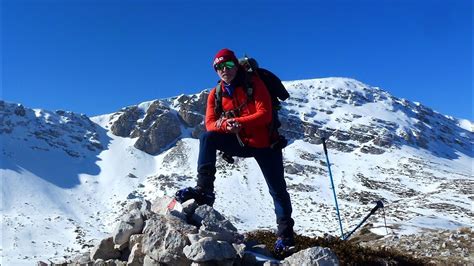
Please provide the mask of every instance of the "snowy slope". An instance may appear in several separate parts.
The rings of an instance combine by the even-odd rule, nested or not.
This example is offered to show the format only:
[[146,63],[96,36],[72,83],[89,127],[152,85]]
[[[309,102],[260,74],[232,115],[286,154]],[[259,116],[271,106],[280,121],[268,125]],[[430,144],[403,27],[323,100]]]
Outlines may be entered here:
[[[148,175],[155,172],[154,158],[138,150],[130,148],[131,140],[112,136],[85,116],[70,120],[63,115],[52,112],[28,109],[25,116],[13,115],[11,111],[15,109],[15,105],[5,104],[2,110],[2,119],[14,125],[11,133],[2,135],[2,225],[2,265],[30,264],[35,261],[60,255],[86,247],[90,239],[100,239],[111,230],[112,222],[116,218],[111,211],[125,199],[130,192],[131,188],[135,187]],[[97,140],[106,147],[102,150],[84,149],[84,141],[79,141],[89,134],[97,134]],[[130,172],[138,178],[127,177]],[[84,123],[91,125],[85,130]],[[53,138],[43,137],[46,133]],[[50,123],[51,118],[56,119]]]
[[[329,156],[345,232],[355,226],[374,205],[372,201],[382,199],[386,205],[386,218],[390,234],[416,233],[423,229],[452,228],[472,225],[472,188],[474,181],[472,173],[473,122],[444,116],[422,105],[393,97],[387,92],[352,79],[329,78],[284,82],[292,97],[283,104],[281,114],[284,134],[291,138],[290,145],[284,149],[285,168],[288,186],[292,198],[297,232],[306,235],[339,234],[331,188],[322,146],[318,140],[321,135],[328,137]],[[182,135],[156,155],[151,155],[134,147],[138,137],[120,137],[113,134],[111,128],[124,111],[91,118],[81,115],[60,111],[31,110],[18,105],[1,102],[1,161],[2,265],[31,265],[34,261],[74,254],[88,247],[111,232],[116,221],[127,202],[136,198],[153,199],[164,194],[173,195],[177,188],[194,185],[199,141],[191,137],[195,127],[179,125]],[[216,186],[217,197],[215,208],[228,217],[242,231],[275,227],[272,201],[255,160],[238,158],[232,166],[219,159]],[[170,109],[171,114],[182,114],[180,96],[160,101],[160,105]],[[155,100],[137,105],[139,123],[144,121]],[[377,233],[386,234],[383,217],[379,213],[371,219]],[[194,116],[202,115],[192,109]]]

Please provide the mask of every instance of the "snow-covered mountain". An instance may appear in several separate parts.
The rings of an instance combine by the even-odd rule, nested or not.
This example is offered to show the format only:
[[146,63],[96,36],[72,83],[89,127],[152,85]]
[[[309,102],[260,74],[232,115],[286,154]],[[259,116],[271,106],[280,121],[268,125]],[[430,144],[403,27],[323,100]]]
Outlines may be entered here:
[[[69,112],[30,109],[18,104],[0,102],[0,133],[2,240],[1,249],[2,265],[30,264],[35,261],[71,254],[87,248],[110,232],[127,202],[136,198],[153,199],[158,196],[173,195],[178,188],[194,185],[198,150],[197,136],[204,130],[202,123],[207,95],[207,90],[195,95],[184,95],[129,106],[115,113],[90,118]],[[445,116],[420,104],[397,98],[378,88],[348,78],[328,78],[285,82],[291,96],[284,104],[279,116],[283,125],[280,131],[291,140],[284,152],[286,177],[292,199],[297,232],[304,235],[340,234],[324,155],[320,138],[328,137],[328,149],[344,230],[349,232],[370,210],[375,200],[382,199],[386,206],[385,211],[389,234],[415,234],[427,229],[448,229],[472,225],[473,176],[472,169],[474,135],[472,122]],[[216,186],[217,199],[214,207],[225,215],[242,231],[275,227],[272,202],[256,162],[252,159],[237,159],[233,165],[219,159]],[[383,216],[378,213],[371,218],[375,233],[386,235]]]

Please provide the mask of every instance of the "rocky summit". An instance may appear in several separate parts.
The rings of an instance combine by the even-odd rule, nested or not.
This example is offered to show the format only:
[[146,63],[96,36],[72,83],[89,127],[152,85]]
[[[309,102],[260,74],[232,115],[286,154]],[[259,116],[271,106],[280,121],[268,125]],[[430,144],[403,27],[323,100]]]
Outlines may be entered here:
[[114,231],[111,235],[103,239],[93,248],[66,261],[55,263],[38,262],[39,265],[162,265],[203,265],[325,265],[339,265],[339,261],[336,255],[328,248],[312,247],[296,253],[281,261],[271,257],[271,252],[263,245],[251,240],[246,241],[244,236],[240,234],[230,221],[223,216],[216,210],[206,205],[198,206],[194,200],[190,200],[182,204],[177,203],[172,210],[166,207],[173,199],[169,197],[156,198],[153,203],[145,201],[135,201],[126,208],[127,212],[123,214]]
[[[275,221],[272,201],[257,164],[253,159],[236,158],[231,165],[218,156],[215,209],[231,224],[223,234],[200,233],[201,227],[193,223],[180,227],[182,217],[161,215],[148,205],[137,206],[133,212],[128,210],[131,201],[152,202],[158,197],[172,196],[177,189],[195,185],[199,136],[205,129],[203,123],[208,90],[199,93],[155,100],[123,108],[114,113],[91,117],[61,110],[55,111],[32,109],[16,103],[0,102],[0,124],[2,192],[2,265],[30,265],[35,261],[61,262],[82,254],[78,260],[98,261],[103,254],[111,254],[109,259],[124,261],[123,247],[130,251],[127,258],[150,254],[142,259],[175,263],[210,261],[226,261],[240,252],[234,244],[239,235],[258,230],[275,230]],[[471,236],[474,177],[472,171],[474,133],[473,122],[443,115],[422,104],[396,97],[384,90],[347,78],[325,78],[283,82],[291,96],[283,102],[279,115],[282,126],[279,131],[290,141],[283,151],[286,181],[292,201],[296,233],[308,237],[321,237],[327,234],[339,237],[352,231],[374,207],[376,201],[382,201],[385,207],[377,211],[349,238],[361,244],[397,248],[406,253],[439,261],[444,256],[456,257],[455,263],[471,262],[472,246],[466,245],[464,239]],[[226,252],[212,259],[200,251],[215,244]],[[327,140],[328,156],[334,182],[332,188],[326,157],[321,144],[322,137]],[[171,241],[180,250],[162,254],[161,242]],[[342,233],[337,218],[333,195],[333,189],[337,196],[341,217]],[[165,235],[151,233],[159,228]],[[92,249],[100,246],[95,254],[91,259]],[[192,238],[201,244],[193,247]],[[313,252],[323,254],[322,249]]]

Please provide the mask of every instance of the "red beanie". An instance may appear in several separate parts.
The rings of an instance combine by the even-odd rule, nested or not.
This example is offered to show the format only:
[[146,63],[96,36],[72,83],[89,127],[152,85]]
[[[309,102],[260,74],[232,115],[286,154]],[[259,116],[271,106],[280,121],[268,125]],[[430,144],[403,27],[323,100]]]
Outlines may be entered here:
[[222,49],[215,55],[213,62],[213,67],[215,68],[216,65],[220,63],[228,61],[233,61],[237,66],[239,62],[234,53],[234,52],[226,48]]

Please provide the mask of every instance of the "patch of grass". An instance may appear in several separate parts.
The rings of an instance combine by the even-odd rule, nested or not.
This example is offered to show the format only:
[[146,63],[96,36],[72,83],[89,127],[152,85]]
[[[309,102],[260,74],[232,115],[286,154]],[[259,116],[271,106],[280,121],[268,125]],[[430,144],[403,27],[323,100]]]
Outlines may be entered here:
[[[317,246],[330,248],[337,256],[341,265],[427,265],[429,264],[428,260],[416,258],[410,256],[393,249],[379,248],[371,248],[363,247],[350,241],[344,241],[337,238],[328,239],[319,237],[315,238],[307,237],[308,236],[295,235],[295,252],[297,252],[312,247]],[[255,241],[259,243],[264,244],[271,250],[277,237],[272,231],[255,231],[246,234],[246,241]],[[283,255],[272,252],[274,257],[281,260],[292,254]]]

